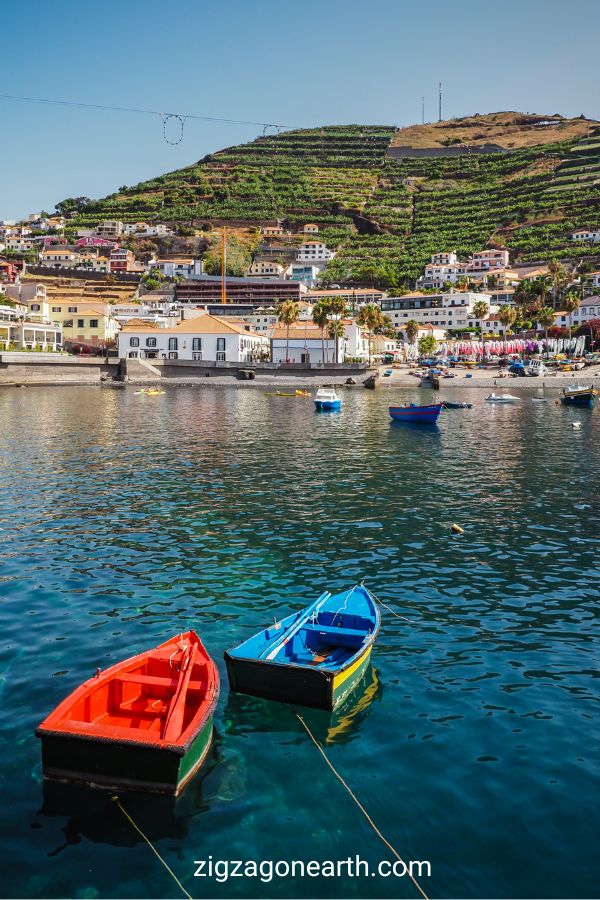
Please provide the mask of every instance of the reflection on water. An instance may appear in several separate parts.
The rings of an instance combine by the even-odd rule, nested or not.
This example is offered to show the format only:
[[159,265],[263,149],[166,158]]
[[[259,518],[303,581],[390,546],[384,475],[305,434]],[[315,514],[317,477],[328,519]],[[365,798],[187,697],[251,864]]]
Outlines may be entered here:
[[[472,410],[444,410],[435,429],[390,424],[386,406],[422,395],[416,390],[345,391],[340,415],[318,416],[308,398],[271,396],[258,389],[170,389],[158,398],[93,388],[34,388],[0,393],[3,428],[0,461],[0,618],[0,753],[3,802],[0,829],[5,858],[2,887],[6,896],[173,897],[173,883],[105,794],[72,806],[43,794],[39,747],[32,730],[52,706],[97,669],[194,626],[218,663],[223,681],[212,760],[172,807],[161,798],[128,795],[122,800],[194,896],[412,897],[411,886],[379,879],[312,882],[200,884],[193,878],[194,858],[342,859],[357,853],[375,863],[383,852],[286,705],[228,694],[222,653],[274,619],[361,579],[403,618],[385,612],[370,671],[343,708],[333,714],[307,710],[308,725],[382,830],[404,857],[432,861],[431,896],[595,896],[597,890],[594,834],[598,827],[597,544],[600,413],[523,400],[518,406],[494,408],[475,392],[453,391],[453,399],[473,401]],[[465,535],[451,535],[450,522],[462,524]]]

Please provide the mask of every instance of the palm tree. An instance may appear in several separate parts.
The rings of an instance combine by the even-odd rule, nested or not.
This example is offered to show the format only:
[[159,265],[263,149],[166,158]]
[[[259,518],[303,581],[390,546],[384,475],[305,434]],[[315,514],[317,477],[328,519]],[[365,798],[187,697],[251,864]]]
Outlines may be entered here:
[[505,341],[507,328],[514,324],[517,318],[517,311],[515,307],[507,304],[504,304],[500,309],[497,316],[504,328],[503,338]]
[[313,321],[321,330],[322,346],[322,362],[326,363],[325,352],[325,329],[329,320],[329,301],[323,298],[314,303],[312,315]]
[[562,301],[562,305],[567,313],[569,313],[569,341],[571,340],[572,334],[572,314],[579,308],[580,302],[580,296],[576,291],[570,290],[565,295]]
[[482,348],[484,344],[484,328],[483,323],[489,312],[489,306],[486,301],[481,300],[474,304],[473,309],[473,315],[480,321],[481,337]]
[[553,307],[556,311],[558,307],[559,290],[569,282],[569,276],[564,266],[558,261],[552,260],[548,265],[548,267],[553,286]]
[[334,341],[335,353],[335,364],[339,363],[339,339],[345,336],[345,331],[343,323],[339,319],[335,320],[329,321],[327,328],[328,337]]
[[371,343],[373,334],[376,328],[380,327],[384,327],[386,318],[376,304],[371,303],[363,305],[356,320],[359,326],[366,329],[368,334],[368,363],[370,368],[371,362]]
[[534,295],[539,302],[538,310],[545,307],[546,299],[549,290],[553,284],[552,276],[548,274],[544,274],[539,276],[532,282],[534,291]]
[[419,325],[414,319],[410,319],[405,325],[404,330],[408,342],[412,345],[414,344],[418,335],[419,329]]
[[280,306],[278,310],[278,321],[286,326],[286,362],[289,362],[289,333],[291,325],[298,321],[300,313],[300,307],[295,301],[289,300],[285,300]]
[[544,306],[537,312],[536,317],[537,321],[544,329],[546,345],[546,354],[548,357],[548,328],[554,324],[555,318],[555,312],[550,306]]

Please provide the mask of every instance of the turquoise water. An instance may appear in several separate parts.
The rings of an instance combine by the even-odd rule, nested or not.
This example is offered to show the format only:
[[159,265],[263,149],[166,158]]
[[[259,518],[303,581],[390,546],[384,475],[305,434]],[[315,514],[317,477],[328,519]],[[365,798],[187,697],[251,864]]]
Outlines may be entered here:
[[[123,802],[194,897],[415,897],[408,878],[233,879],[223,884],[193,877],[195,859],[345,859],[358,853],[373,865],[389,856],[287,707],[228,693],[222,652],[263,624],[314,599],[324,589],[339,590],[361,579],[405,620],[386,613],[365,684],[339,715],[307,711],[307,721],[331,759],[405,860],[430,860],[433,876],[420,879],[430,897],[593,897],[598,893],[598,722],[597,635],[600,411],[570,409],[551,403],[491,408],[478,391],[465,392],[475,408],[444,413],[437,428],[389,424],[386,404],[418,396],[420,391],[345,392],[342,414],[315,414],[310,400],[270,396],[258,389],[173,389],[155,398],[114,390],[42,387],[0,392],[2,431],[0,514],[0,740],[2,895],[20,897],[178,897],[178,888],[109,799],[44,795],[35,726],[63,696],[96,670],[192,626],[218,662],[223,680],[210,762],[177,802],[131,796]],[[454,520],[466,528],[463,537],[449,534]]]

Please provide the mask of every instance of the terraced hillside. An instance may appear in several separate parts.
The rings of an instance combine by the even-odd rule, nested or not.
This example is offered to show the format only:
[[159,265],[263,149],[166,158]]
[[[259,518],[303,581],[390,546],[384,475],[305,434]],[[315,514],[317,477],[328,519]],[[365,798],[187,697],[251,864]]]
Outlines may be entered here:
[[[567,233],[574,228],[600,224],[600,123],[551,117],[548,125],[541,116],[525,125],[520,140],[521,113],[476,117],[478,138],[484,143],[487,118],[491,135],[498,141],[498,116],[513,148],[491,153],[477,152],[477,145],[453,145],[454,156],[403,156],[400,160],[387,154],[391,145],[406,146],[409,129],[397,130],[390,126],[333,126],[266,137],[212,154],[192,166],[120,191],[81,209],[71,224],[79,226],[94,224],[103,218],[178,222],[197,226],[206,223],[257,226],[282,218],[293,231],[308,221],[320,224],[321,233],[338,254],[324,272],[325,283],[372,283],[391,288],[418,277],[432,252],[453,249],[463,257],[492,243],[509,246],[515,259],[566,258],[590,253],[590,247],[574,246]],[[565,135],[565,139],[546,142],[545,136]],[[461,120],[453,120],[452,127],[461,135]],[[473,117],[465,122],[465,129],[472,128]]]

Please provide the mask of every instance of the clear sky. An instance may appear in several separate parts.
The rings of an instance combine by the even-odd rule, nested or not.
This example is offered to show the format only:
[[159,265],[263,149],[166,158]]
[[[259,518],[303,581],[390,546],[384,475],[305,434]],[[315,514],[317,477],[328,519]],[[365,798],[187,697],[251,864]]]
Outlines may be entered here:
[[[444,82],[444,117],[509,109],[600,118],[597,62],[600,39],[600,2],[596,0],[508,0],[492,3],[481,0],[234,0],[103,0],[100,4],[37,0],[19,4],[0,3],[0,30],[2,34],[0,93],[161,110],[306,127],[345,123],[410,124],[421,120],[421,95],[426,96],[426,120],[437,119],[437,82]],[[100,197],[120,187],[191,163],[214,150],[253,139],[261,128],[187,121],[183,140],[176,148],[164,142],[159,117],[0,100],[0,218],[18,217],[41,209],[52,210],[55,203],[68,196]]]

